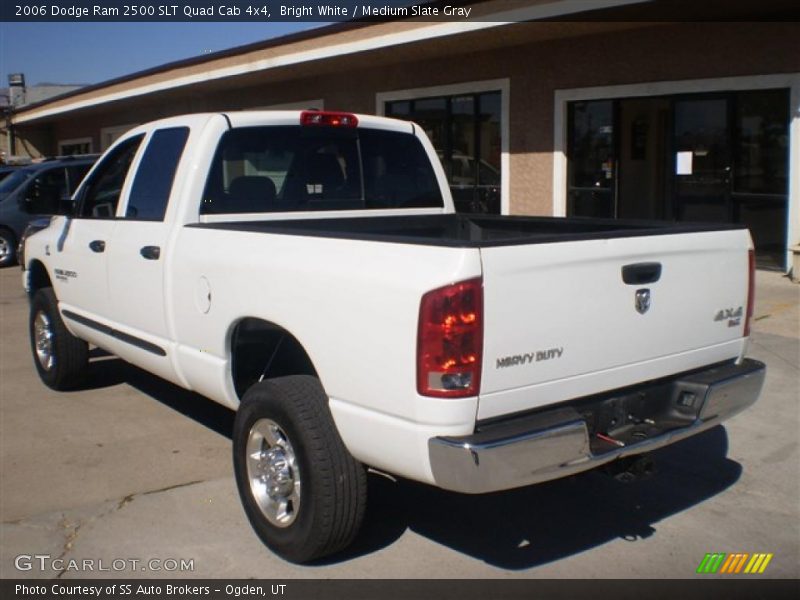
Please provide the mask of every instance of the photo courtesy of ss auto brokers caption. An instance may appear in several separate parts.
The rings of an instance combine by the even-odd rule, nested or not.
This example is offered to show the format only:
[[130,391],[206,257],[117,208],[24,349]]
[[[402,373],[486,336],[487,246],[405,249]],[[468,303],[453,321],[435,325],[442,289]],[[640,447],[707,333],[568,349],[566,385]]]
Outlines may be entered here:
[[15,597],[45,597],[49,595],[60,597],[95,597],[99,598],[151,596],[155,597],[174,596],[208,596],[212,593],[223,593],[229,597],[237,598],[241,596],[255,596],[264,597],[268,595],[281,596],[286,593],[287,584],[256,585],[244,584],[246,585],[218,584],[213,588],[209,585],[179,584],[147,584],[125,583],[93,584],[78,584],[59,583],[46,585],[30,584],[15,584]]
[[[75,386],[86,375],[89,343],[236,411],[233,433],[234,470],[238,492],[253,529],[269,548],[289,561],[304,563],[348,547],[362,524],[367,497],[366,467],[448,490],[476,494],[527,486],[612,463],[629,473],[646,470],[648,452],[709,429],[752,404],[761,392],[765,365],[745,357],[753,308],[754,262],[752,240],[743,226],[456,214],[443,166],[424,131],[408,122],[341,112],[260,111],[178,116],[142,125],[127,132],[107,150],[80,185],[74,214],[56,217],[24,242],[24,281],[31,303],[30,330],[34,364],[43,382],[57,391]],[[274,170],[248,175],[243,162],[274,165]],[[290,157],[278,165],[271,156]],[[106,288],[108,301],[95,292]]]

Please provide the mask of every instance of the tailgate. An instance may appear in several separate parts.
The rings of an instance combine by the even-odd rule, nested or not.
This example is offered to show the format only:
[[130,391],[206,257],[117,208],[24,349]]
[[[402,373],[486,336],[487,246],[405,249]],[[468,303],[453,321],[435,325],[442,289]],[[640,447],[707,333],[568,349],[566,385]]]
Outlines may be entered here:
[[[482,382],[478,418],[489,418],[665,376],[738,356],[744,349],[743,331],[747,307],[749,234],[745,229],[681,234],[670,234],[482,248],[485,324]],[[628,271],[630,284],[623,281],[623,267],[634,266]]]

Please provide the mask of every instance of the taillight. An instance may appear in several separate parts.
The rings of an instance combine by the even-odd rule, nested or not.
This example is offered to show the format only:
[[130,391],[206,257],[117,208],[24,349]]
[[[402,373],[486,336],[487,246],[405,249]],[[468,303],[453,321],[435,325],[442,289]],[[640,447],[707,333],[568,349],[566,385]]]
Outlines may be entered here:
[[417,388],[420,395],[440,397],[463,397],[477,395],[479,391],[482,360],[483,328],[483,295],[481,277],[447,286],[426,293],[421,299],[418,330],[417,369]]
[[318,111],[303,111],[300,116],[300,123],[304,126],[320,126],[343,127],[357,127],[358,123],[358,118],[354,115],[349,113]]
[[750,334],[750,327],[754,309],[755,283],[755,259],[754,250],[750,248],[748,256],[748,287],[747,306],[743,336],[747,338]]

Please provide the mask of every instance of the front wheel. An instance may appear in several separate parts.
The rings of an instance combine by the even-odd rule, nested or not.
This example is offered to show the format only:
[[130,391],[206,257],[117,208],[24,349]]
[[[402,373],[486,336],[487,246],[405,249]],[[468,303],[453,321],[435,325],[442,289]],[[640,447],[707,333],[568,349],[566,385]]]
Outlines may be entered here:
[[29,321],[30,342],[35,366],[40,377],[45,384],[55,390],[70,389],[80,382],[85,375],[88,363],[88,343],[72,335],[66,328],[58,311],[57,300],[52,288],[43,288],[35,293],[31,302]]
[[0,228],[0,268],[12,265],[16,262],[16,241],[12,232],[4,228]]
[[360,528],[366,503],[366,475],[363,466],[350,455],[339,436],[329,410],[327,396],[316,378],[308,376],[289,376],[257,383],[248,390],[236,415],[233,437],[233,459],[238,490],[246,513],[255,531],[268,547],[287,560],[301,564],[337,552],[350,544]]

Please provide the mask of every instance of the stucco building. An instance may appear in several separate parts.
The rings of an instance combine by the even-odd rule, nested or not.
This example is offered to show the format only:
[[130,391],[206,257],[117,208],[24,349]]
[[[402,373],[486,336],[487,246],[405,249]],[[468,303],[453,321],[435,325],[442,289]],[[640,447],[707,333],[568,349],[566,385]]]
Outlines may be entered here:
[[[585,21],[570,0],[530,2],[524,13],[502,0],[471,4],[486,20],[427,22],[403,19],[388,22],[340,24],[166,65],[90,87],[19,110],[13,120],[16,151],[51,154],[68,148],[102,152],[128,127],[160,117],[189,112],[274,108],[315,108],[391,115],[420,122],[433,140],[448,173],[459,209],[517,214],[593,216],[743,222],[752,228],[761,266],[789,269],[792,247],[800,242],[800,23],[789,20],[722,22],[668,22],[644,3],[637,13],[614,13],[639,3],[635,0],[608,0]],[[742,17],[776,17],[786,2],[733,2]],[[635,20],[618,21],[627,14],[635,14]]]

